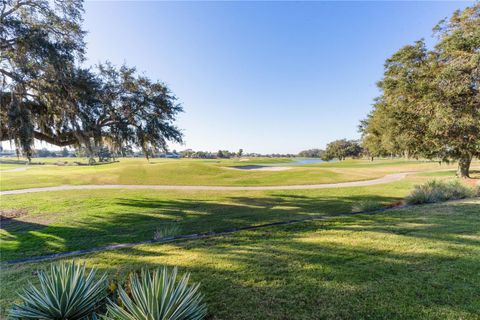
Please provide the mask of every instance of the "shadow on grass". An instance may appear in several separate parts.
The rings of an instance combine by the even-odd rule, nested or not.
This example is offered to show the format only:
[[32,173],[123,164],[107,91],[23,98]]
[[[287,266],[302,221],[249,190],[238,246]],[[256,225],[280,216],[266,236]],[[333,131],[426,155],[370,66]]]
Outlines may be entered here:
[[326,216],[349,213],[354,203],[365,199],[386,203],[399,199],[375,196],[327,197],[316,198],[297,195],[278,194],[267,197],[228,197],[220,201],[196,200],[189,199],[163,200],[152,198],[137,198],[121,197],[114,200],[116,209],[104,209],[80,219],[65,220],[60,223],[37,223],[34,217],[15,219],[2,225],[2,260],[9,260],[115,244],[142,241],[152,239],[157,228],[168,227],[175,224],[181,234],[216,232],[247,226],[318,216]]
[[[370,216],[344,217],[341,221],[313,222],[245,232],[233,236],[171,243],[167,246],[161,245],[144,246],[89,256],[90,263],[98,265],[112,277],[124,278],[129,271],[166,265],[179,265],[182,271],[191,272],[194,281],[201,281],[203,292],[210,311],[209,319],[476,319],[479,310],[478,297],[480,290],[480,248],[477,241],[480,222],[477,203],[438,205],[407,210],[392,211]],[[231,222],[232,214],[245,207],[259,215],[275,212],[270,219],[280,214],[315,214],[323,211],[320,200],[297,196],[282,201],[260,198],[252,204],[251,199],[235,198],[235,206],[183,200],[162,202],[162,214],[170,215],[167,220],[175,218],[190,220],[191,227],[200,226],[207,215],[217,215],[219,229],[223,227],[220,223]],[[118,200],[127,205],[157,208],[157,201],[132,201],[125,198]],[[132,221],[121,215],[121,220],[89,231],[94,234],[110,230],[118,223],[124,224]],[[297,208],[277,211],[276,206],[290,207],[297,202]],[[222,217],[222,209],[228,210],[227,216]],[[321,207],[310,211],[315,203]],[[196,212],[195,216],[190,216],[188,210]]]
[[[164,252],[158,247],[139,247],[115,254],[113,267],[105,270],[110,272],[120,266],[125,266],[130,270],[182,263],[182,259],[169,258],[170,254],[188,253],[198,257],[184,266],[182,270],[191,272],[194,280],[201,281],[213,319],[456,319],[460,318],[475,319],[479,313],[478,296],[480,289],[480,248],[477,240],[480,221],[477,204],[452,204],[453,210],[438,206],[425,213],[426,207],[415,208],[413,214],[403,211],[384,213],[374,216],[347,217],[340,222],[316,222],[247,232],[231,237],[175,243],[175,248]],[[133,254],[141,258],[135,262],[129,259]]]

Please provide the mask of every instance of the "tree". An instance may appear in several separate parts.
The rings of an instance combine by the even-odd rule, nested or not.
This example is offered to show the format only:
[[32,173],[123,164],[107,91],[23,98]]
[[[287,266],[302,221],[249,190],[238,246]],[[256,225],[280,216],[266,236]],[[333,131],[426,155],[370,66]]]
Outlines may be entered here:
[[362,141],[363,153],[372,160],[376,157],[383,157],[389,155],[396,154],[395,143],[391,143],[395,141],[397,136],[392,131],[388,131],[394,127],[388,124],[388,118],[385,114],[383,109],[385,104],[381,100],[377,99],[374,105],[374,110],[376,111],[370,113],[365,120],[362,120],[359,129],[362,134]]
[[299,152],[298,156],[300,157],[313,158],[322,158],[323,154],[324,154],[324,150],[318,149],[307,149],[309,150],[304,150],[300,152]]
[[182,142],[182,132],[173,124],[178,114],[183,111],[182,106],[176,103],[177,98],[172,94],[168,87],[159,81],[155,82],[146,77],[136,73],[136,69],[123,66],[118,69],[109,63],[98,65],[99,82],[100,86],[96,96],[96,101],[92,101],[90,108],[86,108],[78,120],[88,119],[88,125],[81,131],[90,133],[88,138],[100,144],[107,144],[112,150],[116,151],[129,146],[139,146],[148,157],[148,153],[156,153],[161,149],[166,151],[167,141]]
[[67,112],[68,104],[63,98],[71,89],[62,83],[65,77],[74,66],[76,60],[82,60],[84,52],[83,32],[80,25],[83,8],[81,1],[58,1],[52,2],[45,0],[5,0],[0,2],[0,65],[1,85],[0,140],[14,140],[16,145],[21,148],[28,158],[32,153],[33,138],[62,142],[62,138],[52,135],[48,135],[44,129],[53,127],[57,124],[55,120]]
[[238,153],[237,154],[238,157],[242,157],[243,153],[243,149],[239,149]]
[[362,148],[358,142],[359,141],[342,139],[340,140],[336,140],[328,144],[325,151],[322,155],[322,159],[327,161],[333,159],[344,160],[348,157],[356,157],[360,156],[362,152]]
[[69,152],[67,148],[63,148],[61,153],[62,155],[62,157],[67,157],[69,156]]
[[0,114],[0,141],[12,140],[30,160],[34,138],[59,146],[83,146],[91,158],[100,147],[108,147],[113,153],[138,146],[147,157],[159,149],[165,149],[168,141],[182,142],[182,133],[174,124],[178,113],[183,111],[176,98],[165,84],[137,74],[136,69],[125,66],[118,68],[107,62],[94,69],[78,67],[83,60],[85,45],[83,40],[84,32],[80,25],[83,10],[81,1],[4,0],[0,2],[0,73],[1,77]]
[[456,11],[449,20],[441,21],[434,30],[438,37],[438,42],[432,50],[428,50],[423,41],[418,41],[413,45],[408,45],[402,48],[386,61],[384,76],[378,85],[383,94],[377,99],[371,114],[361,125],[364,144],[368,150],[376,153],[387,152],[439,159],[446,162],[458,160],[458,177],[468,177],[470,164],[473,157],[480,156],[480,2],[462,11]]

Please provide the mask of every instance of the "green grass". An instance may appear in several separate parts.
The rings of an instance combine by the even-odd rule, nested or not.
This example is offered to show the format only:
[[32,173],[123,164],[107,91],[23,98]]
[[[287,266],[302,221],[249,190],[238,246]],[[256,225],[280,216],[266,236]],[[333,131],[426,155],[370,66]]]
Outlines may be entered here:
[[[254,171],[226,169],[228,166],[276,163],[285,159],[249,159],[252,161],[228,160],[156,159],[148,162],[144,159],[122,159],[117,163],[94,166],[72,166],[36,165],[29,166],[27,171],[21,172],[2,172],[0,178],[0,190],[8,190],[62,185],[101,184],[188,185],[207,185],[244,186],[318,184],[365,180],[378,178],[390,173],[406,171],[445,169],[446,165],[440,166],[435,162],[415,161],[381,160],[372,162],[361,160],[351,160],[302,166],[297,166],[285,171]],[[67,158],[71,163],[76,158]],[[455,169],[455,165],[451,165],[447,168]],[[47,162],[52,159],[41,159]]]
[[[341,217],[329,222],[313,222],[241,233],[235,235],[196,241],[184,241],[161,245],[139,246],[131,249],[95,254],[77,259],[107,272],[109,277],[123,279],[129,271],[162,265],[178,265],[182,271],[190,271],[195,281],[202,281],[210,312],[210,319],[252,319],[288,319],[476,319],[480,308],[478,294],[480,287],[480,220],[478,200],[465,200],[460,202],[381,213],[374,216]],[[417,173],[394,183],[365,187],[307,190],[235,191],[80,190],[2,196],[1,210],[19,210],[25,215],[2,223],[0,234],[0,261],[88,248],[117,243],[135,242],[154,238],[155,233],[191,233],[226,230],[231,228],[315,216],[333,216],[361,208],[373,208],[399,202],[412,190],[413,186],[431,179],[452,179],[452,172]],[[285,160],[253,159],[249,161],[229,160],[191,160],[154,159],[150,164],[142,159],[124,159],[119,163],[90,167],[30,166],[26,172],[0,173],[2,190],[66,184],[161,184],[184,185],[271,185],[325,183],[371,179],[395,172],[440,169],[447,168],[432,162],[388,160],[374,161],[352,160],[303,166],[280,172],[239,171],[222,168],[226,166],[279,163]],[[0,318],[16,298],[15,292],[29,281],[35,281],[34,271],[47,263],[16,266],[1,265]]]
[[450,177],[454,177],[456,176],[456,172],[454,171],[445,171],[441,172],[428,172],[418,173],[418,175],[423,176],[430,177],[437,176]]
[[8,170],[18,168],[25,167],[25,165],[11,164],[1,164],[0,162],[0,172],[1,174],[3,170]]
[[2,209],[7,210],[21,209],[29,213],[10,222],[4,222],[0,234],[1,261],[120,243],[131,242],[153,239],[156,229],[176,228],[183,234],[202,232],[219,231],[232,228],[321,215],[333,215],[351,212],[353,208],[365,202],[379,206],[398,202],[408,194],[415,184],[425,181],[425,177],[409,176],[408,179],[389,184],[365,187],[309,190],[246,191],[241,192],[130,190],[113,189],[99,190],[75,190],[2,196]]
[[[338,218],[332,221],[312,222],[240,233],[232,236],[193,241],[185,241],[164,245],[140,246],[130,249],[95,254],[76,259],[108,273],[109,278],[124,279],[128,272],[146,267],[179,266],[181,272],[192,272],[192,281],[201,281],[210,314],[209,319],[449,319],[478,319],[480,312],[480,216],[478,211],[480,200],[463,200],[455,203],[439,204],[385,212],[380,214]],[[0,304],[3,314],[16,298],[16,292],[30,281],[35,281],[34,270],[46,267],[47,263],[13,266],[2,266]],[[312,196],[306,203],[319,199]]]

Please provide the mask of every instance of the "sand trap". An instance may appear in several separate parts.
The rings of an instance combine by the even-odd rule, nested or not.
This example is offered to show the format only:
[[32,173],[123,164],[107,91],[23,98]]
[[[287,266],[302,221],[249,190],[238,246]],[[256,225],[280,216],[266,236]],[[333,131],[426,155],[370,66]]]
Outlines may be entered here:
[[291,169],[291,167],[277,166],[276,167],[270,166],[250,165],[247,165],[245,166],[238,166],[224,167],[225,169],[242,170],[246,170],[265,171],[284,171],[290,169]]

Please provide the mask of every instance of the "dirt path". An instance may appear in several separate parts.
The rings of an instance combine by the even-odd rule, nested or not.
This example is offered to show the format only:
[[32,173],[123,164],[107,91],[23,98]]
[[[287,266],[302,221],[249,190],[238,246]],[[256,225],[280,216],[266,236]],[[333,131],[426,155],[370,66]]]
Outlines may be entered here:
[[1,191],[0,195],[6,195],[21,194],[52,191],[79,190],[110,189],[142,189],[165,190],[202,190],[225,191],[245,191],[268,190],[287,190],[310,189],[338,188],[351,187],[368,186],[388,183],[398,181],[405,178],[409,173],[402,173],[388,174],[381,178],[370,180],[346,182],[325,184],[299,185],[271,186],[187,186],[163,185],[121,185],[117,184],[111,185],[66,185],[50,187],[44,187],[24,189]]

